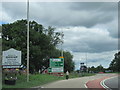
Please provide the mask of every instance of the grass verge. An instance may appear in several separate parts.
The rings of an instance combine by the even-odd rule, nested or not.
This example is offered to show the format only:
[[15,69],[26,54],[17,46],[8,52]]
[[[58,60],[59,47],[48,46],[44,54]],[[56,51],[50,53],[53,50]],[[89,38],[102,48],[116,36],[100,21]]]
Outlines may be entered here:
[[[30,75],[30,80],[31,81],[27,82],[26,77],[26,75],[20,75],[16,76],[19,78],[16,80],[16,84],[14,85],[5,85],[3,81],[2,87],[3,89],[6,88],[28,88],[42,85],[48,83],[59,80],[61,80],[65,79],[65,74],[63,77],[50,75],[46,74],[37,74],[35,75]],[[83,77],[81,76],[76,73],[75,75],[75,73],[73,74],[74,73],[70,74],[70,78],[74,78]],[[84,76],[89,76],[94,75],[96,74],[84,74]]]

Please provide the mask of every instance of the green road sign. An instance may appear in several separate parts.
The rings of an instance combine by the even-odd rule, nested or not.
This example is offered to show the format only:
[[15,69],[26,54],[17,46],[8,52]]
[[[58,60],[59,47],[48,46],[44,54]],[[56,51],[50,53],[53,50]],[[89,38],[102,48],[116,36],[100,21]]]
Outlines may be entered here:
[[51,73],[52,72],[52,68],[48,68],[48,72]]
[[51,58],[50,60],[50,64],[51,72],[64,72],[63,68],[64,70],[64,58]]

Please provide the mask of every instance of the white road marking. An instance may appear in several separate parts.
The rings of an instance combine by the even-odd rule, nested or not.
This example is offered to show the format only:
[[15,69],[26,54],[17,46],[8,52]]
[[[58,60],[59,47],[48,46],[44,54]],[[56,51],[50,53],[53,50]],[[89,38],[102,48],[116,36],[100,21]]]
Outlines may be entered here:
[[85,88],[88,88],[86,84],[90,81],[96,80],[97,79],[92,79],[88,81],[84,84]]
[[87,84],[88,81],[84,84],[85,88],[88,88],[86,84]]
[[108,90],[113,90],[111,89],[106,85],[105,86],[105,81],[110,79],[113,78],[118,77],[116,76],[112,77],[111,77],[101,81],[100,84],[102,87]]

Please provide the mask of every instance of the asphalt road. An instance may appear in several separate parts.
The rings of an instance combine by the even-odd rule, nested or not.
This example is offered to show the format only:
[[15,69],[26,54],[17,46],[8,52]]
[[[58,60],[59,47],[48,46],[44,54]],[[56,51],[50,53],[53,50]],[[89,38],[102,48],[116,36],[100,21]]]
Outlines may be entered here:
[[37,88],[41,87],[48,88],[87,88],[85,87],[86,83],[87,82],[91,80],[96,80],[94,79],[102,78],[108,76],[115,75],[113,74],[98,74],[94,76],[84,77],[77,78],[66,80],[62,80],[51,83],[40,86],[36,87]]
[[104,84],[108,87],[112,89],[113,88],[119,88],[120,90],[120,81],[119,83],[120,79],[120,76],[118,77],[119,76],[115,77],[105,80]]

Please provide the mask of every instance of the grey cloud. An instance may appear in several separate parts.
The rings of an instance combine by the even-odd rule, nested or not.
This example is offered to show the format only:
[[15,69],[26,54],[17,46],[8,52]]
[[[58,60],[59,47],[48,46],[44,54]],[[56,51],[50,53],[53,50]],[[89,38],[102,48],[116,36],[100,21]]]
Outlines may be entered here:
[[71,3],[70,8],[74,10],[88,10],[86,11],[91,10],[99,9],[103,3],[91,2],[73,2],[75,3]]
[[119,33],[117,32],[119,32],[118,28],[119,30],[118,23],[118,16],[116,11],[116,16],[114,20],[113,21],[106,24],[98,24],[93,27],[104,29],[102,28],[106,29],[107,29],[107,30],[112,38],[119,38],[120,36],[118,35]]
[[[47,26],[47,25],[56,26],[73,26],[71,27],[77,26],[92,27],[98,24],[101,25],[98,27],[102,27],[102,25],[107,26],[106,28],[108,29],[110,35],[114,37],[117,37],[117,33],[116,29],[117,27],[115,22],[113,22],[115,18],[114,18],[117,14],[117,3],[95,3],[89,2],[91,3],[85,3],[79,2],[81,3],[30,3],[30,19],[32,20],[36,20],[37,22]],[[101,39],[100,40],[101,36],[99,36],[94,38],[98,38],[98,41],[94,41],[94,39],[92,39],[88,38],[92,36],[92,34],[87,38],[82,39],[80,38],[79,40],[79,37],[75,37],[78,39],[74,40],[74,44],[72,43],[66,42],[64,46],[67,49],[71,50],[75,52],[87,52],[85,51],[94,52],[98,52],[115,50],[116,48],[116,40],[110,41],[112,40],[106,40],[105,38]],[[3,11],[5,11],[8,15],[14,19],[22,18],[26,18],[26,3],[15,3],[12,2],[8,3],[3,3]],[[73,36],[79,36],[76,32]],[[83,32],[85,33],[81,33],[86,35],[87,32]],[[72,37],[71,35],[69,36],[65,36],[68,37]],[[66,33],[70,33],[72,32],[68,32]],[[89,31],[88,33],[90,33]],[[109,37],[110,39],[110,36]]]
[[[83,57],[85,52],[88,52],[89,54],[88,59],[89,61],[88,62],[92,64],[97,65],[105,61],[106,59],[107,64],[103,63],[105,67],[107,65],[109,61],[110,63],[111,57],[107,57],[113,55],[111,53],[113,50],[117,50],[117,41],[118,43],[117,34],[117,7],[117,3],[99,3],[101,2],[97,3],[90,2],[85,3],[79,2],[81,3],[58,3],[50,2],[52,3],[42,3],[34,2],[30,3],[30,20],[34,20],[41,24],[43,24],[45,27],[50,25],[54,27],[54,26],[59,27],[65,27],[69,26],[74,27],[80,27],[77,30],[73,28],[70,28],[70,31],[64,31],[65,35],[63,47],[65,50],[72,51],[73,53],[74,57],[75,61],[77,63],[77,67],[80,62],[79,59]],[[6,21],[10,23],[18,19],[26,19],[26,2],[21,3],[13,2],[2,3],[2,12],[4,13],[3,20],[7,20]],[[94,27],[95,28],[99,28],[101,29],[97,31],[97,33],[95,29],[91,29]],[[87,30],[84,30],[84,28],[81,29],[81,27],[81,26],[86,27],[87,27]],[[110,53],[103,53],[107,51],[110,52]],[[78,53],[78,55],[75,55],[74,53]],[[97,53],[97,55],[94,55],[94,53]],[[80,60],[83,61],[85,60]]]
[[116,2],[73,2],[75,3],[71,3],[71,5],[69,7],[74,10],[78,10],[79,12],[79,10],[92,11],[96,11],[105,12],[109,12],[113,11],[113,12],[117,10],[118,6],[118,3]]
[[95,59],[91,59],[93,60],[88,60],[88,63],[93,62],[91,63],[99,62]]
[[105,40],[105,39],[101,41],[98,39],[98,42],[90,41],[88,43],[89,47],[93,50],[89,50],[88,52],[97,52],[110,51],[117,50],[118,48],[117,44],[117,40],[114,41],[114,40],[109,41]]
[[[104,24],[113,20],[114,20],[114,16],[118,15],[116,13],[118,10],[117,3],[112,3],[114,2],[110,3],[106,2],[108,3],[103,2],[105,3],[99,2],[86,2],[88,3],[84,2],[82,3],[80,2],[78,3],[71,3],[70,7],[71,9],[71,10],[75,11],[77,10],[78,12],[85,11],[87,12],[87,15],[86,20],[85,20],[86,19],[81,19],[82,23],[80,24],[87,27],[89,27],[93,26],[99,23],[104,23]],[[84,25],[84,20],[87,22],[85,22],[85,23]],[[95,17],[92,17],[93,16]]]
[[[117,47],[117,43],[116,42],[106,42],[105,40],[102,44],[101,41],[99,41],[95,43],[92,43],[92,41],[86,44],[88,44],[89,48],[86,48],[86,46],[80,46],[80,43],[79,44],[73,44],[73,45],[70,45],[68,46],[68,45],[64,46],[64,49],[68,49],[74,52],[83,52],[84,53],[84,52],[94,53],[96,52],[99,53],[99,52],[112,51],[112,50],[117,50],[119,48]],[[74,43],[76,43],[75,41]],[[69,48],[68,48],[69,47]]]
[[[120,38],[118,26],[117,22],[116,24],[111,25],[108,30],[109,30],[110,34],[113,38]],[[113,25],[114,25],[114,26],[113,27]]]
[[73,51],[74,52],[84,52],[82,53],[86,52],[93,53],[97,52],[97,53],[101,52],[110,51],[117,50],[118,48],[118,39],[116,38],[114,38],[110,36],[108,31],[106,30],[107,31],[100,29],[102,30],[100,30],[89,28],[84,29],[84,28],[79,27],[77,28],[71,28],[71,29],[66,31],[65,29],[64,31],[65,35],[65,39],[64,46],[63,44],[64,49]]
[[[28,17],[26,16],[27,14],[27,9],[26,11],[27,7],[27,6],[25,2],[18,2],[20,3],[16,2],[3,2],[2,5],[3,12],[4,10],[9,16],[13,18],[13,20],[17,19],[17,18],[21,19],[20,18],[22,19]],[[3,17],[4,17],[4,16],[3,15]]]
[[[38,2],[40,3],[30,3],[30,17],[32,20],[34,19],[38,21],[39,23],[43,23],[44,25],[61,26],[82,26],[91,27],[97,24],[98,23],[104,23],[111,22],[114,18],[113,10],[115,13],[116,11],[115,7],[116,3],[91,3],[93,2],[85,3],[80,2],[78,3],[54,3],[42,3]],[[19,17],[24,18],[26,18],[26,3],[14,3],[10,2],[12,3],[3,3],[3,7],[4,9],[9,15],[10,16],[15,19]],[[108,10],[109,9],[111,10]]]

